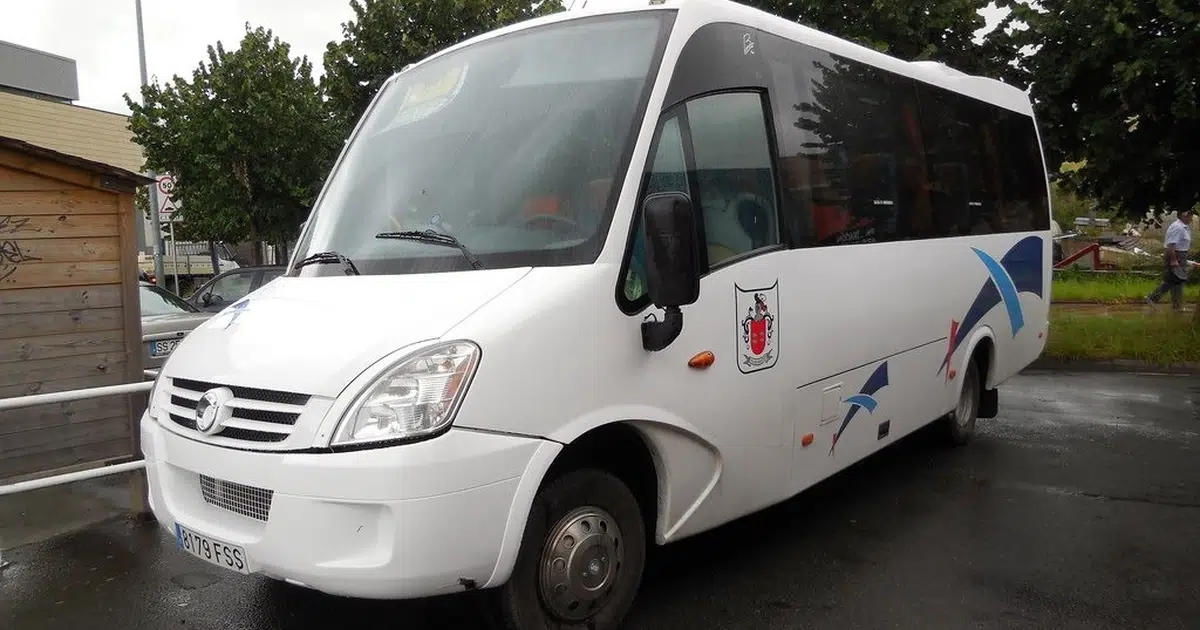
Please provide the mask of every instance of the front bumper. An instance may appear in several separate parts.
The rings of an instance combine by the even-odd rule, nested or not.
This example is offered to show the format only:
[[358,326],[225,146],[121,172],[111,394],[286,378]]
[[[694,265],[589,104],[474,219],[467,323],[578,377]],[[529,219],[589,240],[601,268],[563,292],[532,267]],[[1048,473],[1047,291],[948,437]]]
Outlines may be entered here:
[[506,579],[519,544],[533,491],[561,446],[545,440],[454,429],[436,439],[407,445],[354,452],[310,454],[249,452],[208,445],[165,430],[149,416],[142,416],[142,434],[151,509],[162,526],[173,533],[177,522],[190,530],[244,547],[250,571],[335,595],[384,599],[422,597],[463,590],[467,585],[494,586]]

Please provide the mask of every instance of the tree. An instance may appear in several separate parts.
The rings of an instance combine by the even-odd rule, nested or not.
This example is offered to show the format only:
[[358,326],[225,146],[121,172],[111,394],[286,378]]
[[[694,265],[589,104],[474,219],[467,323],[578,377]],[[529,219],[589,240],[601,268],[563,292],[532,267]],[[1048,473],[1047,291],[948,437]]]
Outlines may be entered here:
[[1063,160],[1082,160],[1082,166],[1061,178],[1070,188],[1109,207],[1119,208],[1124,215],[1138,220],[1150,209],[1162,212],[1194,207],[1200,200],[1200,104],[1200,69],[1196,64],[1196,51],[1200,49],[1200,13],[1195,4],[1170,0],[1039,0],[1037,9],[1015,2],[1009,20],[1025,22],[1029,28],[1015,34],[1017,44],[1031,46],[1034,53],[1021,61],[1021,69],[1031,85],[1052,173]]
[[201,62],[189,82],[178,76],[162,87],[156,82],[142,88],[142,104],[124,95],[132,114],[129,125],[136,142],[144,148],[147,168],[174,174],[176,182],[172,197],[181,202],[182,237],[233,242],[248,240],[282,244],[293,238],[316,196],[336,151],[333,131],[308,59],[289,57],[289,46],[261,27],[251,30],[249,23],[239,48],[228,52],[220,42],[208,48],[208,63]]
[[937,60],[964,72],[1007,79],[1012,70],[1009,64],[1016,54],[1006,33],[998,28],[988,34],[981,43],[975,43],[975,33],[986,25],[986,19],[978,12],[992,4],[991,0],[937,0],[926,2],[882,2],[878,0],[743,0],[747,4],[906,60]]
[[343,136],[347,134],[387,78],[404,68],[442,49],[479,34],[534,17],[559,11],[562,7],[559,0],[544,0],[536,3],[517,0],[350,0],[357,19],[342,24],[344,40],[328,44],[324,57],[325,74],[321,83]]

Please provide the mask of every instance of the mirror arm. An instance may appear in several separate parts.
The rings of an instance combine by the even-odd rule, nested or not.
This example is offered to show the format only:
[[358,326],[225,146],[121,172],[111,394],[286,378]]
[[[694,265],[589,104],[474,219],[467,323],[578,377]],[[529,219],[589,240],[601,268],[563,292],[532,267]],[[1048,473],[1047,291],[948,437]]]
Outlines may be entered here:
[[643,321],[641,325],[642,341],[644,349],[651,352],[661,351],[667,347],[679,336],[683,328],[683,319],[681,309],[677,306],[667,306],[665,310],[665,316],[663,321],[651,320]]

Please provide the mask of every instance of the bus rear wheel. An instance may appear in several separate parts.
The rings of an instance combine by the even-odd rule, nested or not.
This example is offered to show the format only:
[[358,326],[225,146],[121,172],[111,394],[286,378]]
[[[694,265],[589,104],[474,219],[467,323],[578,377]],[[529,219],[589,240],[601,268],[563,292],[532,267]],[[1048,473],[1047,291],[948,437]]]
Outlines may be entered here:
[[980,372],[977,361],[972,359],[968,363],[963,375],[963,379],[959,399],[954,410],[945,418],[945,425],[947,438],[951,444],[957,446],[966,444],[973,435],[979,410],[982,390],[980,383]]
[[498,593],[502,626],[512,630],[616,630],[629,609],[640,585],[646,555],[645,530],[638,502],[628,487],[612,474],[597,469],[580,469],[565,474],[546,485],[535,497],[512,575]]

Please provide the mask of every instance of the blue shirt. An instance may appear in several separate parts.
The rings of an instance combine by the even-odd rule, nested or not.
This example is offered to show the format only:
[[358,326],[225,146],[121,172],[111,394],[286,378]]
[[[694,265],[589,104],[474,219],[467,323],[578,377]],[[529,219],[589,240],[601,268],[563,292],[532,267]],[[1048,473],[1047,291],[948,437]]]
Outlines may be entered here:
[[1164,246],[1174,245],[1176,251],[1185,252],[1190,249],[1191,236],[1190,231],[1190,225],[1185,223],[1180,219],[1178,219],[1167,228]]

